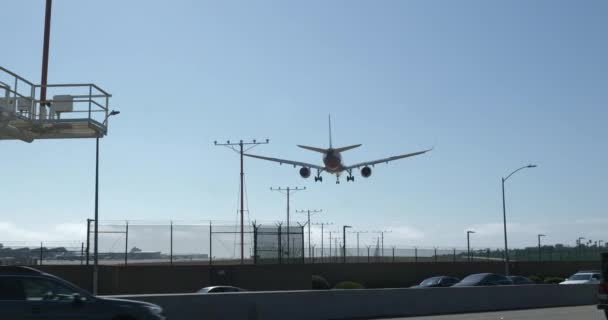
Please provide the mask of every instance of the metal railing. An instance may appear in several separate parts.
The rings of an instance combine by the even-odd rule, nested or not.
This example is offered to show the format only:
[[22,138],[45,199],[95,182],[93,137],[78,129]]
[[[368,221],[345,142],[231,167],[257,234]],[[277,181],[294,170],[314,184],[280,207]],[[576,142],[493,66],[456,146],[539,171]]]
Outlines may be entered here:
[[44,138],[44,130],[53,126],[60,127],[63,123],[72,125],[85,123],[100,136],[107,134],[110,94],[93,83],[69,84],[49,84],[45,86],[48,98],[44,101],[40,101],[40,92],[43,86],[29,81],[9,70],[0,66],[0,117],[0,121],[10,125],[13,133],[17,130],[21,131],[20,138],[25,137],[29,140],[36,138]]

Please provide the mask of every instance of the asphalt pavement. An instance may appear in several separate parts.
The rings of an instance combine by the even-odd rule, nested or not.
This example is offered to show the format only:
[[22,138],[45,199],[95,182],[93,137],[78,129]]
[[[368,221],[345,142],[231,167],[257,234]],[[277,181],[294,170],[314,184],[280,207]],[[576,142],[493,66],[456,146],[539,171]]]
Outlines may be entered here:
[[594,306],[565,307],[557,308],[535,309],[511,311],[506,311],[482,313],[475,313],[451,315],[415,317],[399,318],[393,318],[393,320],[401,319],[414,320],[606,320],[604,312],[599,310]]

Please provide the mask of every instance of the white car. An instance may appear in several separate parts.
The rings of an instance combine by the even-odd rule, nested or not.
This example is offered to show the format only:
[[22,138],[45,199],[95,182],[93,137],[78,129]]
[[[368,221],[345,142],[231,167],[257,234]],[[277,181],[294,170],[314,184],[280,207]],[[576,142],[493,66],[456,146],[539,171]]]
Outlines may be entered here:
[[583,284],[599,284],[601,279],[601,275],[599,271],[580,271],[568,278],[564,281],[560,283],[560,285]]

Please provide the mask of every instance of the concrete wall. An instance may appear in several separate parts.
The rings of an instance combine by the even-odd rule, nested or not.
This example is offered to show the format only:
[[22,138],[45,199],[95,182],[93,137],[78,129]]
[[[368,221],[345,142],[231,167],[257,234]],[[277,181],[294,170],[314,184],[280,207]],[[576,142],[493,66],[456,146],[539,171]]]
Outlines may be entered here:
[[[277,265],[257,266],[253,265],[225,266],[139,266],[100,266],[99,275],[99,294],[107,294],[181,293],[195,292],[201,288],[213,285],[232,285],[244,288],[248,290],[280,290],[311,289],[311,276],[310,272],[297,265]],[[92,290],[92,266],[35,266],[41,270],[56,275],[81,287],[90,291]]]
[[[191,265],[161,266],[154,265],[118,266],[100,266],[100,294],[186,293],[195,291],[203,287],[213,285],[233,285],[254,291],[271,290],[311,290],[311,275],[321,275],[333,285],[346,280],[359,282],[368,288],[385,288],[408,287],[418,283],[425,278],[437,275],[449,275],[461,278],[469,274],[483,272],[504,273],[504,264],[493,262],[454,263],[444,262],[440,263],[420,262],[419,263],[325,264],[269,265],[195,266]],[[599,263],[553,262],[523,262],[511,264],[512,274],[524,275],[567,276],[579,270],[588,269],[600,269]],[[37,266],[42,270],[56,275],[74,283],[90,291],[92,287],[92,266]]]
[[585,305],[596,303],[597,285],[572,285],[568,286],[550,285],[533,285],[528,286],[479,287],[467,288],[338,290],[316,291],[256,292],[247,293],[154,295],[118,296],[122,298],[145,301],[157,304],[163,307],[169,319],[191,320],[198,319],[245,319],[249,320],[266,319],[318,320],[325,319],[362,319],[403,316],[412,316],[534,308]]

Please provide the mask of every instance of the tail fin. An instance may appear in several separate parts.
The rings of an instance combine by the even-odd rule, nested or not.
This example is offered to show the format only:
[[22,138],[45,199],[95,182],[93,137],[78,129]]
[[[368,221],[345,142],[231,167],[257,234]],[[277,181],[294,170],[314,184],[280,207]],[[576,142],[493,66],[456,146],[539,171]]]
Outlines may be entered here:
[[333,148],[332,143],[332,138],[331,121],[331,115],[328,115],[329,125],[329,148],[331,149]]

